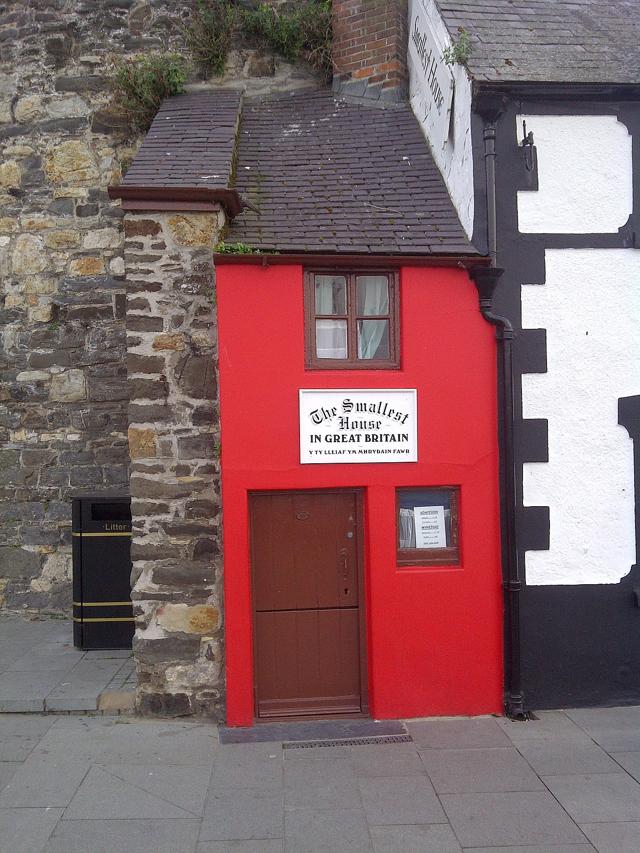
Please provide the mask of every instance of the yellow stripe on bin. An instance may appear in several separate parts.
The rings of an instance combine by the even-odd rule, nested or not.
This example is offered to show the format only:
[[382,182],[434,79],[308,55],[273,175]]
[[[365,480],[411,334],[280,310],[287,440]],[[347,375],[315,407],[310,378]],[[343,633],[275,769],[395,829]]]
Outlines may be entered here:
[[119,617],[97,618],[89,618],[73,617],[73,621],[78,622],[88,623],[103,622],[120,622],[135,621],[135,617]]
[[78,537],[132,537],[132,532],[131,531],[127,532],[73,532],[71,536]]

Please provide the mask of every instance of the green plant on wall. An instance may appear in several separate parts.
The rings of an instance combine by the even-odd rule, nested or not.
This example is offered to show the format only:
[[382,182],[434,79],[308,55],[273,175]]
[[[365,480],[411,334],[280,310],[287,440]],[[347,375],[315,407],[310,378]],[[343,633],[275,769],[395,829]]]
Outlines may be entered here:
[[125,115],[132,130],[142,132],[147,131],[164,99],[183,92],[188,73],[188,64],[185,58],[175,53],[152,53],[116,60],[112,82],[114,106]]
[[462,27],[458,29],[459,35],[457,39],[452,39],[451,45],[443,49],[443,62],[449,66],[456,64],[466,66],[470,57],[472,47],[469,33]]
[[183,30],[186,42],[195,62],[207,77],[211,73],[218,75],[223,73],[233,33],[238,21],[239,8],[225,0],[194,0],[190,22]]
[[205,75],[223,73],[228,52],[234,38],[247,42],[252,46],[269,49],[290,63],[296,63],[303,59],[317,69],[328,79],[332,71],[331,48],[332,37],[331,20],[331,0],[304,0],[290,8],[278,9],[267,3],[261,3],[255,8],[246,8],[234,0],[194,0],[190,21],[184,32],[186,41],[194,59]]

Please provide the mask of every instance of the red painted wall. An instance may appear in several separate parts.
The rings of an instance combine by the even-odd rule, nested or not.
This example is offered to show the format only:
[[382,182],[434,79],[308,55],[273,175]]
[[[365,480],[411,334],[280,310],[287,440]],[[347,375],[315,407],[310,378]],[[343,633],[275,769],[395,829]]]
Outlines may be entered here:
[[[502,711],[502,609],[500,561],[495,337],[493,328],[480,317],[475,288],[464,270],[445,268],[403,268],[400,276],[402,369],[379,371],[309,371],[304,369],[303,270],[299,265],[229,265],[217,267],[219,328],[227,686],[227,720],[230,725],[251,725],[254,718],[252,676],[252,623],[248,523],[248,492],[254,490],[347,487],[359,487],[365,490],[365,569],[370,707],[373,718],[479,714]],[[298,389],[313,388],[418,388],[418,463],[339,464],[301,465],[299,461]],[[396,567],[395,490],[397,486],[460,485],[460,567]]]

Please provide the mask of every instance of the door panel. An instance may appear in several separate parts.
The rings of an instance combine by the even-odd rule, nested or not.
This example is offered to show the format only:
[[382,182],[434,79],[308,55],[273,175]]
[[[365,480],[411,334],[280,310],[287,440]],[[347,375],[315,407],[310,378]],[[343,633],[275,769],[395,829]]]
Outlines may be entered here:
[[256,638],[258,682],[258,713],[260,717],[289,714],[351,713],[360,711],[359,624],[357,609],[336,609],[327,610],[311,610],[257,613],[256,618]]
[[255,624],[255,675],[257,713],[259,717],[301,714],[350,713],[361,711],[359,548],[357,495],[353,492],[284,492],[251,496],[251,526]]
[[254,597],[255,609],[259,611],[358,606],[358,587],[355,495],[351,493],[286,493],[278,495],[256,495],[252,497],[253,546],[256,563]]

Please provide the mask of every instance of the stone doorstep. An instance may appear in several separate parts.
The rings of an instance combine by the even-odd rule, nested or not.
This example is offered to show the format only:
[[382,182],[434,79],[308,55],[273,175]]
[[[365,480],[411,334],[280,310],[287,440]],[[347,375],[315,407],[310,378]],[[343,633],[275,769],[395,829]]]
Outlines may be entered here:
[[98,698],[98,711],[104,714],[135,714],[135,697],[136,695],[134,690],[114,690],[104,690]]

